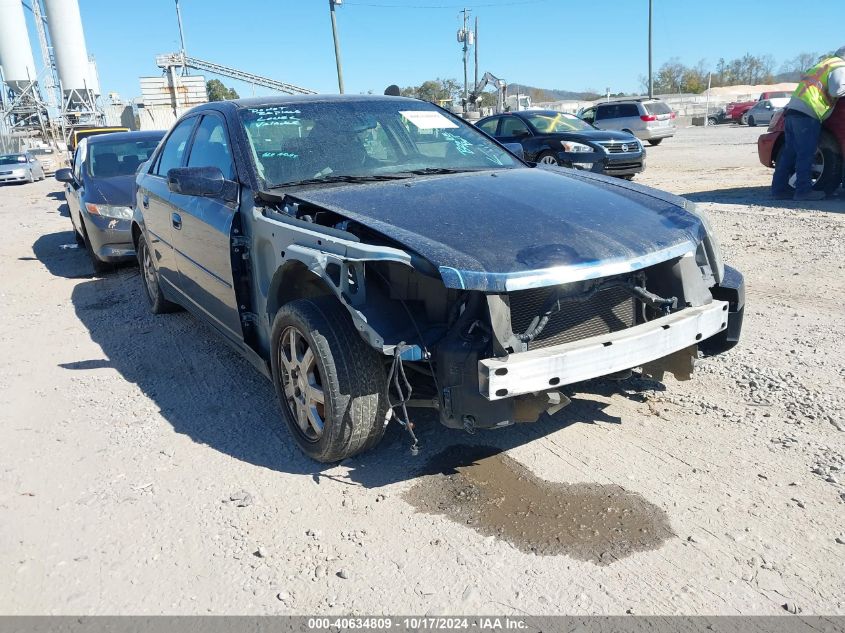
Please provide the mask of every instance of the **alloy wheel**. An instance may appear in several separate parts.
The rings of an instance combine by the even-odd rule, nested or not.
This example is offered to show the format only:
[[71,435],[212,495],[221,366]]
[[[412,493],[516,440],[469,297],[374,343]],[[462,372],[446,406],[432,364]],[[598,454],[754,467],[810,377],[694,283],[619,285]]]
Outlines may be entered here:
[[558,163],[554,156],[550,155],[546,155],[541,158],[539,162],[542,164],[553,165],[557,165]]
[[143,271],[146,290],[151,301],[154,301],[157,293],[157,276],[149,249],[145,244],[143,247]]
[[279,365],[284,388],[285,404],[289,414],[294,421],[303,437],[312,443],[318,441],[323,433],[325,414],[325,395],[320,371],[315,354],[304,335],[295,326],[289,326],[282,333],[279,348]]

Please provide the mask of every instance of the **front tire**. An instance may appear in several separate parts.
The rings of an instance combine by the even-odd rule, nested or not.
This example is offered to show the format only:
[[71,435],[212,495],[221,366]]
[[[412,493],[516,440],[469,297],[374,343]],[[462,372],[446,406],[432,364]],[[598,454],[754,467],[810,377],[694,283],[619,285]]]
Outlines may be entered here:
[[176,304],[171,302],[165,298],[160,286],[158,272],[154,264],[152,254],[143,235],[139,235],[136,251],[141,273],[141,278],[144,288],[145,295],[149,301],[150,309],[153,314],[162,314],[177,311],[180,307]]
[[660,144],[663,140],[662,138],[658,139],[651,139],[647,141],[651,146],[656,146]]
[[708,126],[715,126],[718,124],[718,120],[714,117],[710,117],[709,119],[708,117]]
[[539,154],[536,161],[538,164],[555,165],[560,165],[559,161],[552,151],[544,151]]
[[273,380],[288,429],[302,451],[314,460],[325,463],[336,462],[371,449],[380,441],[385,431],[387,415],[385,371],[382,356],[365,343],[353,325],[350,316],[333,296],[294,300],[281,308],[274,319],[271,342]]
[[107,272],[113,269],[112,265],[99,259],[93,248],[82,218],[80,218],[80,225],[82,232],[82,240],[86,252],[94,270],[95,274],[99,274]]
[[756,127],[756,122],[753,116],[749,116],[748,119],[748,126],[751,127]]

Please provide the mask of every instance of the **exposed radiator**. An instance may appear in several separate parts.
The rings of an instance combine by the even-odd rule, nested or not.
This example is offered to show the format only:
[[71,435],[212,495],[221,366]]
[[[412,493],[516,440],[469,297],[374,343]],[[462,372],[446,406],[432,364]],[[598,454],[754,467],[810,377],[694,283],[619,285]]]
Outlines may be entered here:
[[[561,311],[552,315],[542,333],[528,345],[529,350],[552,346],[618,331],[631,327],[635,324],[635,299],[623,287],[613,287],[601,291],[584,301],[561,299]],[[555,287],[510,292],[511,319],[513,332],[519,334],[527,330],[533,318],[540,313],[546,300]]]

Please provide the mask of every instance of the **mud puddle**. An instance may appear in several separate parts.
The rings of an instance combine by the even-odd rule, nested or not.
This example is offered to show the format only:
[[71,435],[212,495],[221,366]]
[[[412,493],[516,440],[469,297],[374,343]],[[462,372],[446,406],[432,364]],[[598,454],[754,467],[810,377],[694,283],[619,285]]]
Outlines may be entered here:
[[537,477],[518,462],[493,447],[461,445],[452,447],[432,458],[426,466],[419,480],[403,497],[421,512],[444,515],[456,522],[471,527],[483,535],[501,538],[524,552],[545,555],[566,555],[605,566],[634,552],[656,549],[673,534],[665,511],[636,494],[616,485],[550,482]]

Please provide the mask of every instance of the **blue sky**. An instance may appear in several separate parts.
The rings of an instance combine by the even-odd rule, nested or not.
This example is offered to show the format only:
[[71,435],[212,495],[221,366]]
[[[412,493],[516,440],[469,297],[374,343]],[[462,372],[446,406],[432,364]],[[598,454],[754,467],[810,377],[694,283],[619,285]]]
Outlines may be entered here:
[[[509,82],[570,90],[631,91],[639,89],[638,77],[647,71],[647,0],[480,0],[474,5],[468,0],[467,5],[480,20],[480,74],[487,70]],[[338,91],[327,0],[181,0],[187,48],[189,55],[325,92]],[[747,53],[773,55],[778,65],[800,52],[833,50],[845,44],[845,0],[733,0],[698,2],[683,0],[654,0],[654,68],[673,56],[690,65],[705,57],[714,66],[719,57],[732,58]],[[461,4],[448,0],[345,0],[337,12],[347,93],[382,92],[387,84],[415,85],[431,77],[463,78],[460,51],[456,38]],[[79,0],[89,53],[96,57],[103,92],[116,91],[126,98],[140,95],[138,76],[156,76],[155,54],[179,50],[174,0]],[[223,78],[244,96],[253,94],[252,87]],[[31,34],[38,61],[37,39]],[[267,90],[255,89],[255,95],[267,94]]]

